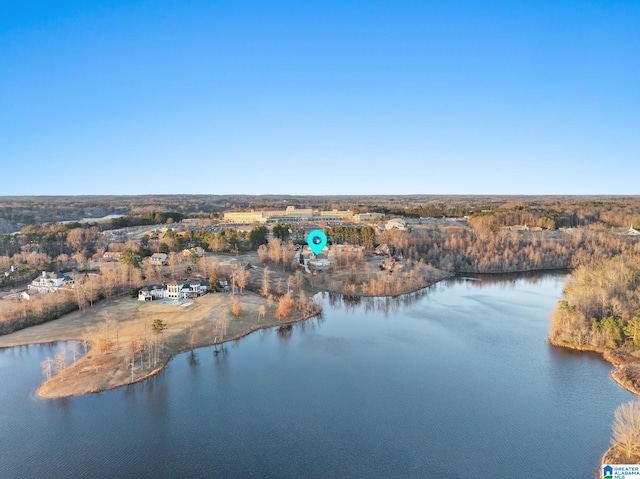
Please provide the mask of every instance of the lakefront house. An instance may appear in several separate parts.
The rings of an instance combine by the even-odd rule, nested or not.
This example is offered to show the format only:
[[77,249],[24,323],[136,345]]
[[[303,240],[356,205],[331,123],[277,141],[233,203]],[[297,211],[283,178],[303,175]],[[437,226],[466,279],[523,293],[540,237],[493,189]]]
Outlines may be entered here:
[[188,280],[184,282],[178,282],[174,281],[168,284],[160,286],[159,285],[143,287],[138,294],[138,300],[143,301],[148,301],[158,299],[171,299],[175,300],[198,297],[208,293],[208,283],[203,280]]
[[40,276],[32,281],[28,288],[29,293],[38,293],[43,294],[56,291],[65,285],[71,285],[74,281],[70,276],[55,272],[47,272],[43,271]]

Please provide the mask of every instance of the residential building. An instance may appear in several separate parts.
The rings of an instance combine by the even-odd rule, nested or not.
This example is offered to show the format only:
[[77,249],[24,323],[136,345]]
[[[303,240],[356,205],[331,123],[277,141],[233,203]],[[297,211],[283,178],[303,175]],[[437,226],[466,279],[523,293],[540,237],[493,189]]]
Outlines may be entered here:
[[119,261],[121,257],[121,252],[112,252],[108,251],[103,254],[103,259],[106,261]]
[[43,294],[56,291],[65,285],[70,285],[74,283],[73,279],[70,276],[55,272],[51,272],[51,273],[43,271],[40,276],[32,281],[28,288],[29,293],[39,293]]
[[166,292],[164,286],[160,285],[150,285],[145,287],[144,287],[139,291],[138,295],[138,299],[142,301],[148,301],[157,299],[161,299],[165,298]]
[[168,259],[168,255],[165,253],[155,253],[151,256],[150,262],[154,265],[161,265],[166,264],[166,263]]
[[183,283],[179,283],[175,281],[166,285],[166,292],[165,297],[171,299],[177,299],[192,298],[200,296],[204,294],[208,291],[208,283],[203,280],[190,280]]

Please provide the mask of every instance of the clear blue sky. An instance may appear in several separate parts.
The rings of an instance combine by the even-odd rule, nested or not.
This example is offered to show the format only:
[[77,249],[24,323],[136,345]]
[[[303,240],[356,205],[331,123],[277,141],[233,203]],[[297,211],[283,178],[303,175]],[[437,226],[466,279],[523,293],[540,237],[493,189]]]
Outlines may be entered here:
[[243,193],[248,194],[640,194],[640,1],[380,1],[159,1],[16,1],[0,0],[0,195],[53,194]]

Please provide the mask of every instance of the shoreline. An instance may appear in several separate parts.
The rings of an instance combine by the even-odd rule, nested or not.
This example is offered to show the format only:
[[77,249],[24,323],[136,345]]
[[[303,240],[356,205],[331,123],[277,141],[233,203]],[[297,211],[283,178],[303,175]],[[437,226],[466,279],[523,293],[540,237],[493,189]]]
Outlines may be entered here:
[[[75,393],[63,395],[53,394],[46,392],[46,386],[50,379],[54,379],[57,375],[50,378],[41,383],[36,392],[36,396],[41,399],[62,399],[70,397],[77,397],[89,394],[95,394],[108,391],[142,382],[159,374],[164,371],[171,361],[178,355],[198,349],[221,345],[240,339],[262,329],[279,328],[283,326],[289,326],[312,318],[321,316],[322,312],[310,314],[304,314],[297,318],[275,324],[267,324],[259,325],[243,331],[231,337],[225,338],[221,341],[205,344],[199,344],[193,347],[178,348],[164,353],[157,367],[140,376],[136,377],[131,381],[102,388],[93,388],[89,390],[79,391]],[[89,355],[91,348],[86,354],[81,357],[75,362],[66,367],[61,373],[67,375],[71,374],[68,370],[84,359],[91,359]],[[68,341],[79,341],[70,338]]]
[[[230,295],[210,294],[196,300],[196,304],[180,311],[163,309],[162,313],[152,312],[152,316],[166,313],[170,325],[175,314],[184,313],[187,317],[180,330],[173,328],[172,334],[164,341],[153,367],[144,367],[144,353],[139,353],[143,364],[140,369],[134,365],[134,374],[131,378],[130,357],[123,353],[123,348],[105,353],[98,352],[97,341],[93,339],[88,351],[56,374],[44,380],[37,389],[36,393],[39,398],[54,399],[102,392],[144,381],[163,371],[172,359],[179,354],[200,348],[221,345],[230,341],[236,341],[256,331],[269,328],[287,326],[321,315],[321,312],[296,310],[289,319],[281,321],[273,317],[273,311],[269,311],[261,321],[253,316],[265,302],[264,298],[252,293],[247,293],[240,298],[252,304],[242,306],[248,310],[242,313],[243,318],[231,317],[229,322],[230,332],[214,339],[211,335],[213,308],[211,304],[202,309],[201,303],[211,303],[214,299],[216,312],[228,307]],[[80,341],[86,338],[86,321],[77,321],[85,313],[78,311],[63,316],[59,319],[0,337],[0,348],[64,341]],[[394,295],[369,295],[315,287],[313,292],[324,292],[356,298],[391,299],[413,294],[444,280],[455,278],[458,274],[436,269],[438,274],[416,287],[409,287]],[[76,322],[67,327],[66,334],[47,332],[35,335],[23,334],[27,331],[61,323],[66,320]],[[126,304],[129,309],[125,313],[140,316],[138,310],[145,306],[161,306],[153,303],[137,304],[135,300],[121,299],[113,302]],[[199,336],[197,341],[186,342],[187,329],[197,329]],[[109,311],[113,304],[105,303],[98,309]],[[13,335],[28,336],[24,339],[6,338]],[[144,312],[144,321],[149,322],[149,313]],[[135,321],[127,317],[122,322]],[[125,345],[126,338],[120,338]],[[640,386],[636,394],[640,395]]]
[[[166,368],[170,361],[179,354],[199,348],[215,346],[240,339],[256,331],[276,327],[289,326],[322,315],[320,310],[297,310],[288,318],[281,320],[274,318],[274,311],[267,308],[268,312],[261,320],[257,312],[266,300],[254,293],[249,292],[240,297],[245,311],[239,317],[227,316],[228,334],[225,325],[223,334],[212,333],[220,317],[226,315],[231,297],[225,294],[210,294],[196,300],[194,305],[184,308],[175,309],[150,302],[141,303],[127,299],[121,299],[113,303],[121,303],[122,314],[115,312],[122,324],[118,347],[113,351],[99,352],[97,339],[93,337],[90,347],[86,353],[57,373],[46,379],[38,386],[36,396],[45,399],[56,399],[102,392],[140,382],[155,376]],[[84,312],[76,311],[49,322],[0,337],[0,348],[63,341],[80,341],[86,338],[86,321],[82,321]],[[160,347],[153,365],[145,366],[147,351],[135,353],[133,379],[131,372],[131,353],[126,353],[126,347],[133,334],[138,334],[142,327],[141,321],[148,322],[155,317],[163,315],[170,328]],[[357,295],[325,288],[314,288],[314,293],[319,291],[347,296],[360,296],[370,298],[394,298],[415,293],[445,279],[453,278],[455,274],[438,270],[439,274],[427,279],[417,287],[403,289],[401,293],[391,296],[371,296]],[[112,304],[105,303],[91,313],[95,324],[101,324],[97,314],[109,314]],[[65,319],[67,324],[63,333],[50,331],[56,326],[65,324]],[[197,332],[197,340],[187,340],[193,329]],[[184,316],[179,325],[174,325],[174,316]],[[139,357],[141,366],[136,365]],[[136,327],[137,333],[130,332]]]
[[[180,354],[201,348],[215,346],[238,340],[258,330],[295,324],[320,315],[321,311],[316,312],[308,311],[296,311],[286,320],[280,321],[271,317],[265,319],[263,323],[256,322],[247,327],[233,331],[227,337],[225,333],[221,339],[215,339],[210,335],[205,334],[192,344],[185,341],[182,332],[168,337],[159,348],[158,357],[152,368],[135,371],[132,379],[129,364],[130,356],[122,355],[119,350],[104,354],[97,351],[97,347],[94,342],[87,353],[61,371],[42,382],[36,390],[37,397],[44,399],[57,399],[107,391],[141,382],[157,375],[164,370],[172,359]],[[78,381],[77,377],[87,372],[87,376]],[[139,356],[143,358],[147,353],[143,351]]]
[[[600,354],[605,361],[612,365],[612,369],[610,376],[619,386],[635,395],[640,397],[640,358],[632,354],[635,350],[640,356],[640,347],[634,350],[622,347],[617,349],[599,348],[584,346],[578,346],[565,343],[559,343],[548,338],[550,344],[553,346],[581,352],[592,352]],[[621,374],[626,373],[633,372],[637,372],[638,376],[625,379]]]
[[[579,346],[563,343],[558,343],[548,338],[551,345],[553,346],[581,352],[592,352],[601,354],[603,359],[613,366],[609,377],[622,388],[640,397],[640,359],[631,353],[634,351],[640,354],[640,347],[633,350],[624,347],[615,349],[598,348]],[[623,464],[632,463],[636,460],[627,459],[623,454],[618,444],[614,444],[605,451],[601,459],[601,465],[606,464]]]
[[402,289],[397,293],[385,295],[375,295],[366,293],[354,292],[348,292],[329,289],[319,289],[319,292],[326,292],[332,294],[339,294],[347,297],[362,298],[379,298],[383,299],[388,298],[396,298],[416,293],[437,283],[445,280],[457,277],[456,273],[452,273],[441,270],[444,276],[437,278],[428,280],[422,285],[414,287],[409,287]]

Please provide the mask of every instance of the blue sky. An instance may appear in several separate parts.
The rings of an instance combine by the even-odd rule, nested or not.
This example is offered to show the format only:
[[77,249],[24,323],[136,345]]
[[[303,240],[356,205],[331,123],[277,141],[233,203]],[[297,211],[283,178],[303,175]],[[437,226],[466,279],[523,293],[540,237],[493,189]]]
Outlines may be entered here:
[[636,1],[374,1],[116,1],[50,1],[0,2],[0,195],[201,193],[207,194],[640,194],[640,2]]

